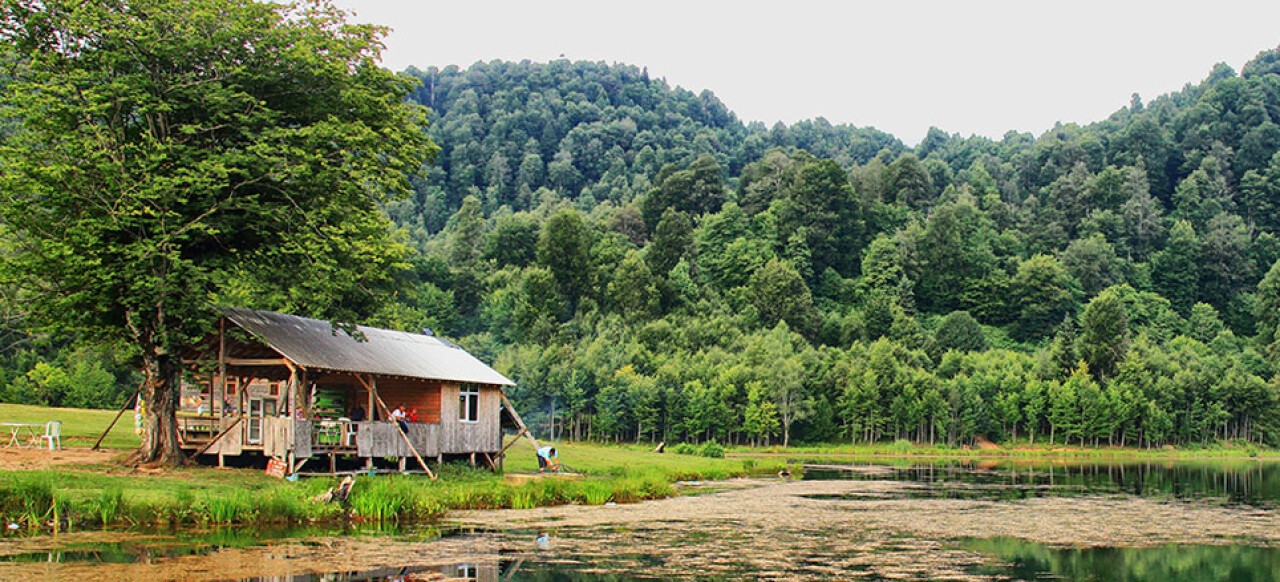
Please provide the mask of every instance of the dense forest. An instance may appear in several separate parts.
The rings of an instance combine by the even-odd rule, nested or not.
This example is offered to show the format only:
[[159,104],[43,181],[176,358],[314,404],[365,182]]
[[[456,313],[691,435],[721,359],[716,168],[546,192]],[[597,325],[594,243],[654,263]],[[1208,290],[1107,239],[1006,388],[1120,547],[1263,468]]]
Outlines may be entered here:
[[[1147,102],[1137,95],[1107,119],[1084,126],[1061,124],[1038,136],[1012,131],[998,140],[930,131],[915,148],[884,132],[815,120],[789,125],[744,124],[710,92],[691,94],[632,66],[582,62],[498,62],[405,71],[421,82],[412,99],[430,109],[430,136],[441,152],[413,178],[414,194],[384,207],[414,252],[393,308],[371,315],[368,323],[410,330],[428,328],[457,341],[519,382],[512,399],[539,433],[574,439],[757,443],[911,441],[959,445],[978,439],[1161,446],[1231,438],[1280,445],[1280,237],[1280,49],[1259,54],[1239,72],[1220,64],[1200,82]],[[138,381],[110,349],[87,350],[20,333],[21,321],[5,321],[0,357],[0,400],[61,405],[118,405]]]

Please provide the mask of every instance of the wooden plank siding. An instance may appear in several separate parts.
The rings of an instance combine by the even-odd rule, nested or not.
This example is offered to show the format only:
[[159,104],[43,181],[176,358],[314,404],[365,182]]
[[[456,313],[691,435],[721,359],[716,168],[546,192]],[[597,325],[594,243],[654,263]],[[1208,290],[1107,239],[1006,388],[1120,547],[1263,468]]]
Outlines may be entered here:
[[[408,457],[412,454],[395,425],[389,422],[363,422],[357,423],[359,427],[356,438],[357,454],[361,457],[385,458],[390,457]],[[439,454],[439,424],[407,423],[407,434],[418,454],[424,457],[433,457]]]
[[379,377],[377,381],[377,392],[387,407],[393,409],[403,404],[408,412],[417,407],[419,423],[439,423],[441,416],[441,381]]
[[264,456],[285,458],[294,441],[294,422],[289,418],[265,417],[263,421],[262,435],[263,439],[263,452]]
[[[245,423],[241,422],[240,424],[225,434],[220,438],[205,451],[205,454],[239,455],[243,453],[244,446]],[[233,424],[237,419],[233,417],[224,417],[218,420],[220,432]]]
[[484,452],[493,453],[501,450],[500,410],[501,402],[498,386],[480,386],[479,417],[477,422],[464,422],[460,420],[459,384],[446,382],[442,385],[441,394],[440,451],[444,454],[464,454],[474,452]]

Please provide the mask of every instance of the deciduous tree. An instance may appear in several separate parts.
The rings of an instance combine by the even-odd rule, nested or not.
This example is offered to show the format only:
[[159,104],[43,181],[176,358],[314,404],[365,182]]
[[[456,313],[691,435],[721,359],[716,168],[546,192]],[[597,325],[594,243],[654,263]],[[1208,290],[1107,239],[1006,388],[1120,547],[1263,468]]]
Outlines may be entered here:
[[407,192],[407,179],[435,149],[422,132],[423,114],[403,101],[413,83],[378,66],[382,28],[346,23],[344,14],[326,3],[295,5],[236,0],[123,0],[112,2],[10,1],[0,5],[0,55],[10,78],[0,97],[1,117],[17,121],[0,150],[0,220],[9,254],[0,269],[5,280],[23,287],[37,324],[93,342],[128,342],[145,377],[146,435],[139,450],[142,461],[179,461],[175,416],[181,351],[213,329],[220,302],[267,307],[348,321],[377,307],[405,254],[376,205],[381,198]]

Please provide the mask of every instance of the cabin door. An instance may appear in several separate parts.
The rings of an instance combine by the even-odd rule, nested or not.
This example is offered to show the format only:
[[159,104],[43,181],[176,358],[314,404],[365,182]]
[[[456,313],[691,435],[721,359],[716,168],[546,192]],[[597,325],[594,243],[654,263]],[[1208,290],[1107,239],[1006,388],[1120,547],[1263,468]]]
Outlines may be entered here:
[[248,422],[247,441],[249,444],[258,445],[262,444],[262,421],[265,411],[265,401],[261,398],[252,398],[249,400],[248,415]]

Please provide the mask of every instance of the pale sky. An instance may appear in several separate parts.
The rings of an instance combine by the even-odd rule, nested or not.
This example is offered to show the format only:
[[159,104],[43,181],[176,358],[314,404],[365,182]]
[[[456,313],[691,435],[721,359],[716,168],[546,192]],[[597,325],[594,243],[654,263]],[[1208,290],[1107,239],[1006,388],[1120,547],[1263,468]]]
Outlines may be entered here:
[[391,26],[383,62],[390,69],[471,64],[494,59],[543,62],[557,58],[626,63],[648,68],[650,75],[695,92],[710,89],[743,121],[790,122],[822,116],[831,122],[875,127],[916,145],[931,125],[952,133],[1000,138],[1008,129],[1041,134],[1058,121],[1084,124],[1102,119],[1129,102],[1135,91],[1146,101],[1205,78],[1215,63],[1225,62],[1238,71],[1260,51],[1280,46],[1280,2],[1220,0],[1189,3],[1076,0],[1071,2],[1007,1],[821,2],[798,0],[765,3],[655,0],[624,3],[579,0],[426,2],[405,0],[336,0],[336,5],[356,12],[356,20]]

